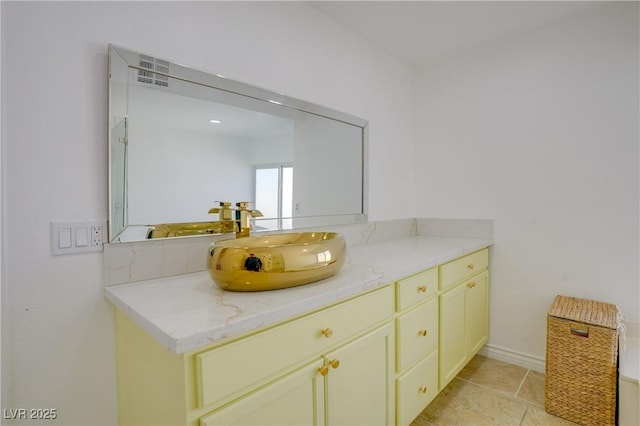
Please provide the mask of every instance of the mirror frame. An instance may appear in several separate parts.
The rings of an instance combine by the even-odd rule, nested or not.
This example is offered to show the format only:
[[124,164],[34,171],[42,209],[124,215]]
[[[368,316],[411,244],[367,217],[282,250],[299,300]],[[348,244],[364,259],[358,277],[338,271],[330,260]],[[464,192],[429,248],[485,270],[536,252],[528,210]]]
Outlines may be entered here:
[[[195,84],[221,90],[233,94],[273,104],[299,112],[306,113],[356,126],[362,128],[362,177],[361,200],[362,212],[349,214],[314,216],[300,216],[294,218],[306,223],[291,229],[365,222],[367,221],[368,197],[368,121],[352,115],[255,86],[230,79],[218,74],[213,74],[174,62],[163,60],[170,63],[170,73],[154,72],[157,74]],[[139,58],[140,54],[160,59],[155,56],[132,51],[109,43],[108,48],[109,105],[108,110],[108,145],[109,216],[108,227],[109,243],[116,243],[148,240],[133,239],[124,241],[120,239],[122,233],[130,226],[152,226],[156,224],[128,224],[125,215],[124,226],[117,234],[113,228],[113,188],[111,139],[113,135],[112,110],[113,105],[111,79],[113,62],[112,55],[118,55],[130,69],[149,71],[139,66]],[[125,171],[124,184],[126,189],[127,180]],[[170,238],[191,238],[189,237],[166,237]],[[125,194],[125,203],[129,202]]]

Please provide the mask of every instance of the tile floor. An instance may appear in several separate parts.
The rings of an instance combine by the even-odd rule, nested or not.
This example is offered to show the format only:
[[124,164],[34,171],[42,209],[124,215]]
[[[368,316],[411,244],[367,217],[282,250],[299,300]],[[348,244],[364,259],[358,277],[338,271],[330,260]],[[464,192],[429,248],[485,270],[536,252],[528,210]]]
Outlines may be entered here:
[[525,426],[538,425],[575,425],[573,423],[547,413],[544,409],[544,374],[482,356],[477,355],[410,425],[412,426],[451,425],[480,425],[484,426],[507,425]]

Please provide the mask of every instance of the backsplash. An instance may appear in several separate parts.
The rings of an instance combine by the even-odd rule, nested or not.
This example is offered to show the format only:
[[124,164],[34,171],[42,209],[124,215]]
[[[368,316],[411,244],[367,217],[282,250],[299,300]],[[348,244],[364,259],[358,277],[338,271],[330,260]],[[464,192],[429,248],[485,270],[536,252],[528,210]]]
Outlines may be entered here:
[[[217,235],[153,240],[104,245],[104,260],[105,282],[107,286],[132,282],[178,275],[206,270],[206,255],[209,245],[217,240],[228,239],[230,235]],[[323,227],[314,227],[306,230],[339,232],[343,234],[348,246],[353,246],[374,243],[412,236],[493,238],[493,219],[403,219],[342,225],[334,225]],[[294,231],[306,231],[303,228]]]
[[417,223],[417,235],[424,236],[460,237],[473,238],[493,238],[493,220],[489,219],[416,219]]

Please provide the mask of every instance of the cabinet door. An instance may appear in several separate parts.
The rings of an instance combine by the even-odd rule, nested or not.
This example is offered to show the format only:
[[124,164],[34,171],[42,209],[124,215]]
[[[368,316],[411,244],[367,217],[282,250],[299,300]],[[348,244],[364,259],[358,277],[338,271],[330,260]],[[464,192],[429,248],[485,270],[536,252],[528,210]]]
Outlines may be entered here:
[[467,353],[470,358],[478,352],[488,339],[489,321],[488,276],[488,272],[485,271],[472,279],[464,285],[467,287],[466,294],[466,319],[467,341]]
[[392,424],[393,415],[392,402],[392,356],[391,324],[378,329],[326,355],[326,364],[330,369],[325,377],[326,383],[326,417],[328,425],[387,425]]
[[225,425],[320,425],[324,425],[324,393],[322,376],[318,373],[318,369],[323,363],[318,361],[291,373],[276,381],[240,399],[201,419],[200,424],[204,426]]
[[439,389],[444,388],[455,376],[465,364],[467,360],[465,340],[465,299],[466,287],[463,283],[442,294],[439,298],[440,327],[439,342]]

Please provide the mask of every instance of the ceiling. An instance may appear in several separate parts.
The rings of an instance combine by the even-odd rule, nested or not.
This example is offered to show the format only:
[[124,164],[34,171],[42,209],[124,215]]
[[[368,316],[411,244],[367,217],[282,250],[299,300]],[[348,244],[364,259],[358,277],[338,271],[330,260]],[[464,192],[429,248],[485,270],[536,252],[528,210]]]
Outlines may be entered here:
[[484,43],[511,35],[517,32],[530,30],[610,2],[586,1],[313,1],[308,3],[322,12],[394,56],[412,65],[421,65],[436,57],[463,51]]

